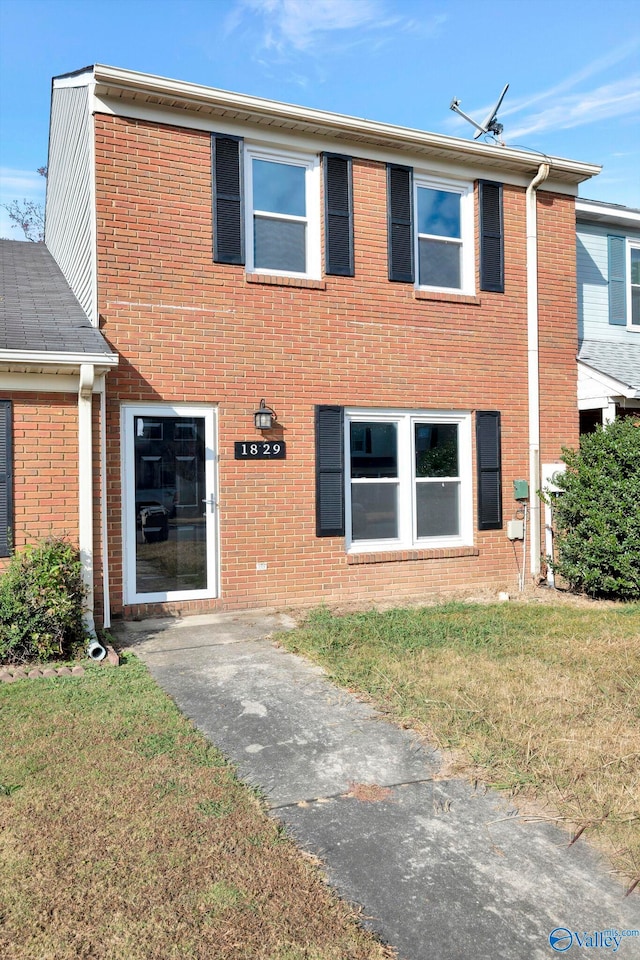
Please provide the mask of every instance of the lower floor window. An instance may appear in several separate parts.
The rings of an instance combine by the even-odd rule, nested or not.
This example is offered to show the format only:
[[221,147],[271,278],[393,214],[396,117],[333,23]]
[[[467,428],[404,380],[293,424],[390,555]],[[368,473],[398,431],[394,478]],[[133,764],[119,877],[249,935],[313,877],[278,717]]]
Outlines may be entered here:
[[372,411],[350,410],[345,412],[347,539],[351,550],[420,546],[468,545],[472,543],[471,417],[465,413]]

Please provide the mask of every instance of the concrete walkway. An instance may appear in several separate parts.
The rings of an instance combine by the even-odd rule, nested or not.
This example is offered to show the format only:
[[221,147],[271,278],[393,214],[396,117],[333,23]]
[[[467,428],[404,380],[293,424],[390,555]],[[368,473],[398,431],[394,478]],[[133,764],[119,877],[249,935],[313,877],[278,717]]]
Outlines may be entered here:
[[[617,941],[591,940],[592,950],[576,941],[603,931],[640,930],[640,897],[628,897],[595,852],[582,840],[569,847],[569,836],[548,822],[525,822],[508,800],[463,781],[441,776],[441,758],[415,735],[383,720],[369,707],[330,683],[319,668],[272,645],[268,635],[294,625],[285,615],[258,611],[245,614],[223,614],[126,624],[115,629],[120,641],[144,660],[154,677],[192,721],[237,767],[241,778],[263,791],[272,810],[303,847],[322,858],[330,880],[343,898],[361,905],[368,924],[406,960],[536,960],[560,955],[549,943],[550,933],[561,926],[556,947],[567,949],[568,934],[574,934],[570,955],[609,956]],[[640,957],[640,936],[622,938],[615,956],[630,960]]]

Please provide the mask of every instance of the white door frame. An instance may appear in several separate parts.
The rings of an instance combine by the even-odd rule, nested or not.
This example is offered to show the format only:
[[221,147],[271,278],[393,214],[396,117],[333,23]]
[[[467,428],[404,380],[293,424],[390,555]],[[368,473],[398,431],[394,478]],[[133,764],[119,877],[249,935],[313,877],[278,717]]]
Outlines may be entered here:
[[[219,532],[217,501],[218,478],[217,473],[217,407],[177,403],[135,404],[126,403],[121,405],[121,468],[122,502],[123,596],[124,605],[180,600],[207,599],[219,596],[219,558],[218,554]],[[207,585],[206,589],[169,591],[158,593],[138,593],[136,586],[136,527],[135,502],[134,421],[136,416],[200,417],[205,419],[205,482],[207,503],[203,503],[203,510],[206,514],[206,541]]]

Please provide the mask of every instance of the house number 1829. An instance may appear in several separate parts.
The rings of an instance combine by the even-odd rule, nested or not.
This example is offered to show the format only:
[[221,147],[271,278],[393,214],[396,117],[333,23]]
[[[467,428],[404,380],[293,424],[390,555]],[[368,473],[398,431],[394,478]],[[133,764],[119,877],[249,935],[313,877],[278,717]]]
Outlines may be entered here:
[[236,460],[241,459],[286,459],[286,445],[284,441],[273,441],[261,440],[259,441],[237,441],[234,445],[234,457]]

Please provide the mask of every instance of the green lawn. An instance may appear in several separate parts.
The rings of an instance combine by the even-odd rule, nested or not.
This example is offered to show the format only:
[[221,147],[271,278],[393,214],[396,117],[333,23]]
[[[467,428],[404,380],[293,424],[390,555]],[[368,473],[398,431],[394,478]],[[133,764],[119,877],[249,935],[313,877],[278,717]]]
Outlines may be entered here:
[[135,657],[127,655],[119,669],[92,665],[84,677],[0,683],[0,862],[0,956],[5,960],[231,960],[382,960],[393,955],[358,925],[353,911],[335,897],[324,882],[317,864],[298,850],[266,812],[256,794],[238,782],[231,767],[179,713]]
[[518,796],[523,811],[564,822],[574,837],[579,831],[599,843],[630,884],[640,878],[640,604],[515,602],[496,604],[449,603],[444,605],[335,616],[326,611],[315,611],[298,630],[279,636],[280,643],[321,663],[338,683],[366,694],[392,718],[416,728],[449,753],[452,769]]

